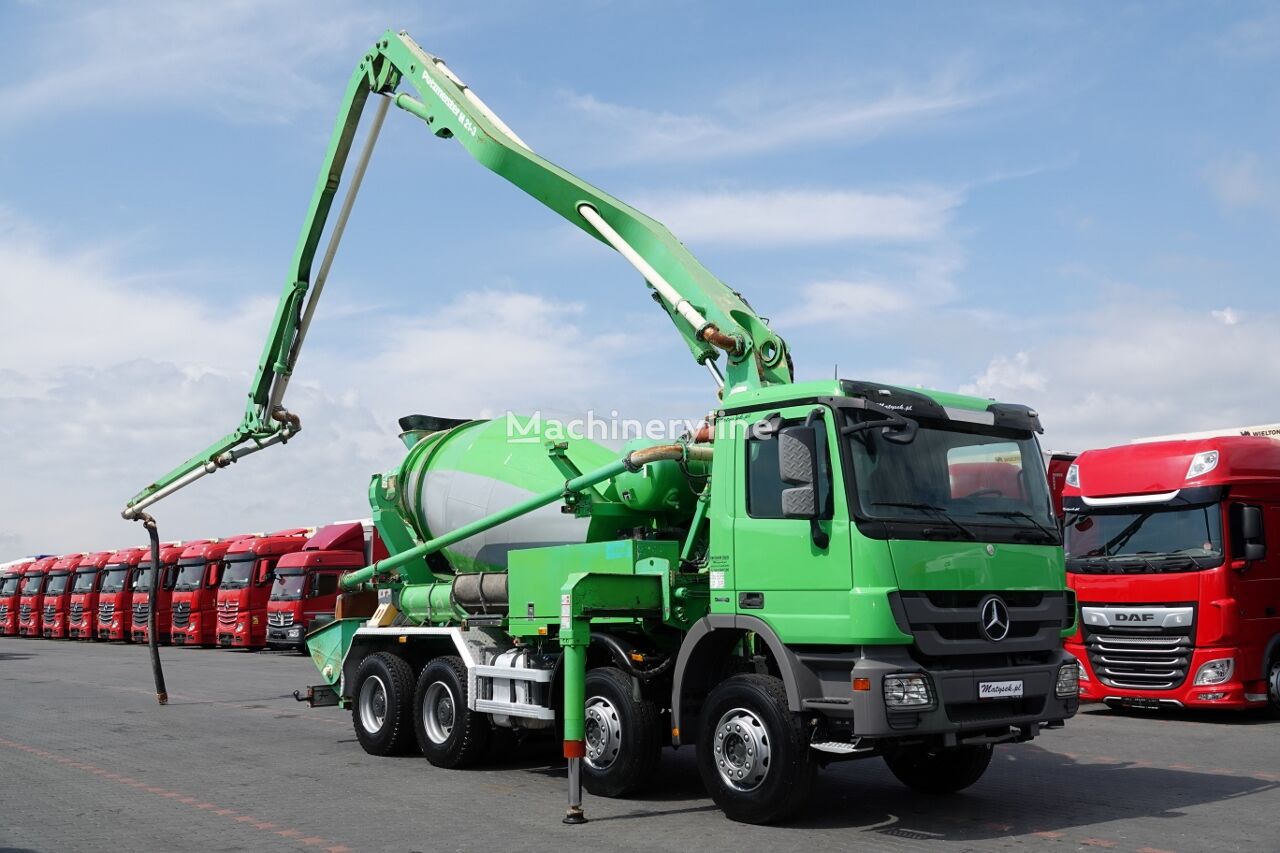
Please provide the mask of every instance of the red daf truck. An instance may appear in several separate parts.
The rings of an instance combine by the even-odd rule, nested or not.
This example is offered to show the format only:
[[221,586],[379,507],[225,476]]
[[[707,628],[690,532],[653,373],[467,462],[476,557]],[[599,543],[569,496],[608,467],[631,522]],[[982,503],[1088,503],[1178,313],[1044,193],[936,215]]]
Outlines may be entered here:
[[298,528],[238,540],[231,545],[226,554],[226,566],[217,595],[217,643],[219,647],[258,649],[265,647],[267,635],[267,606],[274,584],[276,566],[284,555],[301,551],[313,529]]
[[[172,635],[172,606],[179,569],[178,562],[185,550],[194,546],[206,544],[207,540],[163,543],[159,551],[161,571],[161,581],[154,595],[158,607],[156,622],[159,633],[158,641],[163,644],[170,644]],[[150,638],[149,623],[154,581],[150,553],[141,562],[133,592],[131,636],[134,643],[148,643]]]
[[305,633],[316,619],[334,616],[338,590],[338,578],[347,571],[364,567],[388,556],[375,529],[369,524],[354,521],[331,524],[319,529],[306,543],[302,550],[282,556],[275,570],[275,578],[267,606],[267,626],[266,645],[271,648],[294,649],[306,654]]
[[1178,706],[1229,708],[1266,707],[1280,714],[1280,440],[1235,430],[1223,435],[1172,437],[1081,453],[1070,470],[1064,492],[1066,568],[1080,606],[1079,631],[1066,645],[1081,663],[1081,698],[1117,706],[1157,707]]
[[213,649],[217,640],[217,597],[225,566],[224,558],[231,545],[241,537],[237,536],[194,544],[184,548],[177,561],[177,571],[171,604],[171,642],[175,645],[195,645]]
[[99,602],[99,591],[105,566],[109,562],[113,552],[103,551],[86,555],[77,567],[73,576],[67,616],[67,636],[73,639],[86,640],[93,640],[97,638],[97,618]]
[[129,548],[114,551],[103,569],[100,583],[97,626],[97,635],[100,640],[131,642],[133,590],[140,564],[151,556],[148,548]]
[[0,636],[16,636],[20,601],[20,590],[24,571],[33,564],[34,560],[21,560],[7,564],[0,573]]
[[46,582],[42,605],[41,636],[48,639],[62,639],[68,636],[67,631],[69,608],[75,572],[87,554],[72,554],[60,557],[50,568]]
[[19,595],[17,630],[18,636],[41,638],[43,596],[50,569],[60,558],[55,556],[49,556],[34,562],[24,570]]

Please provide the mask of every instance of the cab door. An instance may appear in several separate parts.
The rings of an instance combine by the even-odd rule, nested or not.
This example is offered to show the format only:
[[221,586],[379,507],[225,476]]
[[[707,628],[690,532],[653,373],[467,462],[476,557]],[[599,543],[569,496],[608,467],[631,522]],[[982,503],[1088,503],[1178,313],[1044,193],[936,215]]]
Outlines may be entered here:
[[[777,429],[749,433],[735,444],[743,455],[738,461],[734,504],[733,593],[736,613],[762,617],[790,642],[829,642],[848,635],[851,570],[850,523],[833,414],[827,409],[810,405],[778,409]],[[816,427],[814,447],[816,519],[783,517],[783,492],[791,486],[783,480],[779,464],[780,434],[788,427],[809,424]]]

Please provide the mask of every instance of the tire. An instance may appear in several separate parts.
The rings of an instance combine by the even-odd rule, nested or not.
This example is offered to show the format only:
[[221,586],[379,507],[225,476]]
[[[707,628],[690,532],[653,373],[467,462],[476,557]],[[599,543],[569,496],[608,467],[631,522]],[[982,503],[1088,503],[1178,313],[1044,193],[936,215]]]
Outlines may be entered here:
[[802,721],[789,710],[783,681],[776,677],[757,674],[741,674],[730,677],[715,687],[704,702],[699,725],[696,759],[700,775],[713,800],[731,820],[751,824],[764,824],[783,820],[795,814],[807,800],[817,768]]
[[992,760],[993,747],[989,745],[975,746],[962,746],[933,751],[922,748],[909,748],[886,754],[884,758],[890,770],[904,785],[918,792],[937,795],[955,793],[976,783],[986,771]]
[[490,722],[484,714],[468,710],[467,674],[464,663],[458,656],[442,656],[431,661],[422,669],[414,695],[412,712],[418,748],[432,765],[444,768],[460,768],[474,765],[484,757],[491,732]]
[[412,747],[412,712],[414,688],[414,673],[403,659],[393,654],[382,652],[369,655],[362,660],[357,669],[354,682],[352,716],[355,733],[363,749],[369,754],[382,756],[404,754]]
[[612,798],[625,796],[644,788],[653,778],[660,762],[662,745],[659,710],[651,700],[634,698],[632,679],[618,668],[605,667],[590,670],[585,679],[586,717],[586,755],[581,764],[582,784],[593,795]]
[[1272,718],[1280,719],[1280,654],[1277,654],[1270,662],[1267,669],[1267,689],[1268,701],[1265,711],[1266,715]]

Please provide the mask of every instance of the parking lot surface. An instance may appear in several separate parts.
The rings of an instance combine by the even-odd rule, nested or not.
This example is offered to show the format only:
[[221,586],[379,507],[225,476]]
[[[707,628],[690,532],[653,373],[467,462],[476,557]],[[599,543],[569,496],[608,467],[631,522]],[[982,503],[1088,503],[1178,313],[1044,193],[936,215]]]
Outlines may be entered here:
[[628,801],[586,797],[588,825],[563,827],[564,765],[549,744],[498,753],[482,769],[440,771],[419,757],[378,758],[364,754],[354,739],[348,712],[296,704],[291,691],[319,681],[310,661],[295,654],[163,649],[171,704],[161,709],[154,700],[146,648],[0,637],[0,850],[53,852],[114,850],[309,851],[699,851],[1034,851],[1107,850],[1123,853],[1192,853],[1196,851],[1280,852],[1280,724],[1258,715],[1120,714],[1090,705],[1063,729],[1024,745],[1002,746],[985,778],[965,793],[939,799],[915,794],[898,784],[878,759],[831,765],[821,772],[812,802],[800,818],[785,826],[748,827],[725,820],[701,789],[691,748],[665,753],[661,785]]

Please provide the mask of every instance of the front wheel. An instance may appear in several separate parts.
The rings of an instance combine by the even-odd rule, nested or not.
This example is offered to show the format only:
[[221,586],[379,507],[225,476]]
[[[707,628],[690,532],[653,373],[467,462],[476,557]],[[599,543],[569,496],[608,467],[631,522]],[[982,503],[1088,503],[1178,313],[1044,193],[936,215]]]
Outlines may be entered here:
[[662,748],[659,711],[651,700],[635,698],[631,678],[616,667],[604,667],[588,671],[585,682],[585,756],[582,767],[582,784],[592,794],[604,797],[621,797],[643,788],[652,778],[660,763]]
[[367,753],[382,756],[402,754],[411,746],[413,737],[411,717],[414,691],[414,673],[402,658],[385,652],[368,655],[358,666],[354,681],[355,700],[352,707],[353,725],[358,741]]
[[1280,718],[1280,654],[1277,654],[1268,667],[1267,688],[1268,702],[1266,711],[1268,715],[1274,718]]
[[700,775],[713,800],[730,819],[748,824],[762,824],[783,820],[793,814],[806,802],[817,768],[800,718],[789,710],[784,684],[777,677],[744,673],[729,678],[713,689],[703,706],[696,755]]
[[993,747],[989,745],[962,746],[936,750],[915,747],[899,750],[885,755],[885,761],[891,771],[904,785],[919,792],[931,794],[947,794],[957,792],[978,782],[992,761]]

